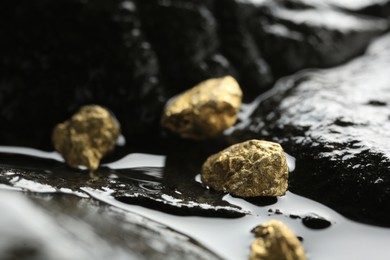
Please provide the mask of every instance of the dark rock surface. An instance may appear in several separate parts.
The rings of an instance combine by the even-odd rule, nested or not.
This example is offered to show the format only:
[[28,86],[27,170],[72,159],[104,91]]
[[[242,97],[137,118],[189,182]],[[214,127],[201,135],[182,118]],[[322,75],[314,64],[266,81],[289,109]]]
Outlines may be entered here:
[[[96,103],[111,109],[118,118],[127,139],[126,147],[119,147],[104,163],[110,163],[130,153],[141,152],[167,155],[164,167],[147,166],[125,169],[103,167],[93,174],[67,168],[62,162],[34,157],[0,153],[0,189],[14,189],[25,192],[21,196],[0,192],[0,259],[55,259],[57,255],[69,254],[71,259],[143,258],[148,259],[220,259],[196,241],[145,218],[128,214],[94,200],[88,191],[102,192],[102,197],[130,204],[139,205],[174,215],[212,217],[214,222],[227,223],[217,218],[239,218],[230,221],[240,221],[252,216],[229,200],[229,196],[203,187],[195,178],[204,160],[210,155],[228,146],[226,139],[200,143],[187,142],[160,133],[158,122],[162,108],[169,97],[207,78],[231,74],[239,79],[248,100],[272,87],[274,80],[302,69],[341,66],[326,70],[308,70],[283,79],[251,105],[245,106],[240,126],[227,140],[240,141],[251,138],[260,138],[280,142],[287,151],[297,158],[297,167],[290,175],[290,191],[324,203],[353,220],[390,227],[390,135],[390,74],[386,72],[390,64],[390,35],[374,43],[364,55],[369,41],[388,30],[389,5],[387,0],[370,1],[260,0],[213,0],[201,1],[179,0],[58,0],[22,1],[5,0],[0,2],[0,145],[22,145],[51,149],[50,135],[54,125],[66,119],[82,105]],[[246,201],[259,206],[277,204],[277,198],[254,198]],[[244,116],[254,107],[258,107],[249,119]],[[341,64],[359,55],[363,56],[345,65]],[[276,210],[273,214],[282,215],[282,211]]]
[[[70,193],[85,197],[84,189],[101,190],[112,190],[111,196],[122,202],[139,205],[176,215],[187,216],[201,216],[227,218],[239,218],[248,213],[240,208],[223,200],[224,193],[206,189],[200,183],[195,180],[196,175],[200,172],[200,168],[207,153],[193,146],[193,152],[185,152],[183,147],[171,150],[168,154],[165,164],[158,167],[152,164],[150,166],[126,168],[106,167],[102,167],[89,175],[88,172],[69,168],[61,162],[55,160],[8,153],[0,153],[0,183],[11,187],[20,188],[35,192],[54,193]],[[144,160],[154,161],[148,155]],[[161,155],[161,160],[166,159]]]
[[163,105],[169,97],[207,78],[231,74],[238,78],[248,100],[272,86],[273,80],[302,68],[335,66],[363,52],[369,40],[388,28],[384,19],[364,17],[344,12],[325,4],[295,0],[263,1],[213,0],[201,2],[185,0],[109,1],[59,0],[54,3],[48,0],[36,1],[15,1],[7,0],[0,3],[0,121],[0,144],[32,146],[50,149],[50,134],[54,125],[66,119],[82,105],[94,103],[110,108],[118,118],[126,137],[147,136],[159,132],[158,122]]
[[231,204],[223,200],[225,193],[212,190],[205,188],[200,182],[200,175],[198,182],[195,177],[200,173],[202,164],[210,154],[212,154],[219,150],[223,144],[208,141],[206,142],[195,142],[171,139],[164,145],[160,147],[162,153],[167,154],[164,170],[160,169],[160,176],[148,174],[148,180],[152,181],[148,183],[138,182],[125,177],[128,176],[134,176],[134,174],[125,169],[121,170],[116,170],[120,176],[119,180],[123,182],[131,185],[131,192],[126,191],[117,193],[118,200],[126,203],[142,205],[151,208],[177,215],[188,216],[202,216],[232,218],[236,218],[241,217],[248,213],[237,206]]
[[332,223],[329,221],[315,214],[310,214],[312,215],[308,215],[302,218],[302,223],[307,227],[313,229],[324,229],[330,227]]
[[241,8],[250,8],[256,10],[249,20],[249,27],[261,52],[271,68],[273,73],[277,77],[292,73],[304,68],[320,68],[338,65],[362,53],[371,39],[387,30],[388,26],[386,20],[352,15],[333,8],[320,1],[300,1],[290,0],[276,1],[271,0],[267,1],[242,1],[248,5],[242,4]]
[[328,205],[346,216],[359,221],[386,226],[390,226],[390,151],[389,147],[390,137],[388,130],[390,126],[390,75],[387,70],[390,64],[390,35],[386,35],[372,44],[365,55],[337,68],[303,72],[279,81],[275,89],[268,93],[269,98],[253,105],[257,107],[244,131],[237,131],[236,136],[248,138],[263,138],[280,142],[286,151],[297,158],[296,170],[290,175],[290,190]]
[[167,1],[155,0],[146,1],[140,0],[137,2],[144,32],[147,38],[151,43],[158,56],[162,73],[171,94],[176,94],[191,87],[200,82],[211,77],[217,77],[231,74],[231,69],[228,60],[218,52],[219,42],[217,32],[217,23],[212,12],[203,1],[177,0],[169,0]]
[[0,3],[0,82],[0,118],[1,122],[0,144],[22,144],[28,146],[50,147],[50,135],[55,124],[63,121],[72,115],[83,104],[99,104],[112,110],[120,122],[123,130],[127,135],[147,132],[151,125],[155,124],[164,102],[163,88],[160,82],[157,58],[149,43],[145,39],[141,31],[141,24],[135,10],[133,1],[102,1],[61,0],[53,2],[49,0],[35,1],[6,1]]
[[245,89],[245,98],[248,94],[261,92],[269,88],[274,81],[274,78],[272,74],[271,69],[262,56],[252,34],[250,32],[248,25],[248,21],[254,13],[255,8],[242,8],[242,4],[235,0],[215,0],[214,13],[219,23],[218,30],[219,37],[220,37],[221,51],[229,60],[233,65],[236,72],[234,75],[240,83]]
[[134,214],[120,210],[91,199],[83,199],[76,196],[60,194],[41,194],[23,193],[0,191],[0,221],[3,225],[0,225],[0,259],[38,259],[42,260],[57,259],[178,259],[219,259],[221,258],[206,249],[196,241],[163,225]]
[[214,12],[219,22],[219,31],[222,52],[231,62],[233,67],[237,72],[238,80],[245,86],[244,90],[247,93],[263,91],[270,87],[274,79],[297,71],[304,68],[320,68],[338,65],[362,53],[369,42],[374,37],[381,34],[389,28],[386,20],[367,16],[367,17],[355,15],[329,3],[318,1],[280,0],[276,1],[272,0],[259,1],[251,0],[215,0]]
[[340,8],[340,9],[354,13],[357,13],[367,15],[377,16],[384,17],[388,17],[390,14],[390,1],[388,0],[373,0],[375,1],[369,0],[351,1],[347,0],[326,0],[326,2],[333,6]]

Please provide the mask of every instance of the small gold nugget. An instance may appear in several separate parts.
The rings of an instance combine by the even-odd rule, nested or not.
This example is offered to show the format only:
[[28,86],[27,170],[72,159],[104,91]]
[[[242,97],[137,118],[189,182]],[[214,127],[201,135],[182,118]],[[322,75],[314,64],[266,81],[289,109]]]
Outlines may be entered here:
[[206,185],[216,190],[228,192],[236,196],[245,197],[268,196],[280,196],[285,194],[288,186],[288,168],[286,158],[283,149],[279,144],[266,141],[254,140],[250,140],[245,142],[233,145],[216,154],[210,156],[202,166],[201,175],[202,182]]
[[178,134],[183,138],[200,140],[216,136],[220,134],[226,129],[234,125],[237,119],[237,114],[240,108],[242,99],[242,92],[236,80],[232,76],[227,76],[222,78],[212,79],[207,80],[200,83],[193,88],[188,90],[174,98],[168,103],[163,114],[161,122],[162,126]]
[[78,168],[80,166],[85,166],[91,170],[95,170],[99,167],[100,161],[106,154],[114,149],[118,137],[120,133],[120,129],[119,124],[109,111],[97,105],[82,106],[79,111],[68,120],[57,125],[53,131],[52,140],[55,148],[65,159],[68,165],[74,168]]
[[276,220],[271,220],[255,228],[254,232],[256,238],[251,247],[250,260],[305,260],[306,258],[304,250],[300,242],[290,229],[281,222]]

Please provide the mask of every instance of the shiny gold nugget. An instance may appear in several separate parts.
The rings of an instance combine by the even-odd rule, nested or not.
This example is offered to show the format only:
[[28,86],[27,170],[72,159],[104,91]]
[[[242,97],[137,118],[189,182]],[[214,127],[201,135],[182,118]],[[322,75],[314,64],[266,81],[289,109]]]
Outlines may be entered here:
[[228,192],[234,195],[242,197],[269,196],[279,196],[284,195],[288,187],[288,168],[286,158],[282,147],[276,143],[265,141],[255,140],[252,140],[233,145],[216,154],[210,156],[202,166],[201,175],[202,182],[206,185],[216,190]]
[[99,167],[100,161],[106,154],[114,149],[118,137],[120,133],[120,129],[119,124],[109,111],[97,105],[82,106],[81,109],[68,120],[57,125],[53,132],[52,139],[55,149],[60,153],[61,153],[68,165],[74,168],[78,168],[80,166],[85,166],[91,170],[95,170]]
[[251,247],[250,260],[305,260],[306,258],[304,250],[300,242],[290,229],[281,222],[276,220],[271,220],[255,228],[254,232],[256,238]]
[[242,92],[236,80],[232,76],[228,76],[221,78],[207,80],[200,83],[193,88],[173,98],[167,105],[163,114],[161,122],[162,126],[179,135],[184,138],[199,140],[214,137],[220,134],[226,129],[234,125],[237,119],[237,114],[240,108],[242,99]]

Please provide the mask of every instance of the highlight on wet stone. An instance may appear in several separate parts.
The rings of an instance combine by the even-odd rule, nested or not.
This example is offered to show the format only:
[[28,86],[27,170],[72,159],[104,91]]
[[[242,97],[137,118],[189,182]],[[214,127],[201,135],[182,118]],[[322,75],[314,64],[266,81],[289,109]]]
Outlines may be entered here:
[[194,87],[173,98],[167,105],[163,113],[161,122],[162,126],[179,135],[183,138],[199,140],[215,137],[220,134],[226,129],[234,125],[236,122],[242,99],[242,91],[236,80],[230,76],[206,80],[200,83]]
[[288,187],[288,168],[285,154],[282,148],[279,144],[272,142],[254,139],[233,145],[209,157],[202,166],[201,175],[202,183],[216,190],[221,191],[228,192],[233,195],[241,197],[274,196],[279,196],[284,195]]
[[275,220],[271,220],[257,227],[253,231],[256,238],[252,245],[251,244],[250,260],[279,260],[283,259],[294,260],[305,260],[306,258],[304,250],[299,240],[289,228],[280,221]]
[[99,167],[100,161],[105,155],[114,149],[116,141],[120,134],[120,127],[118,122],[114,116],[106,109],[97,105],[88,105],[80,108],[80,110],[69,119],[64,122],[57,125],[54,130],[52,136],[52,141],[55,148],[64,158],[66,162],[70,167],[77,168],[81,166],[84,166],[91,170],[95,170]]

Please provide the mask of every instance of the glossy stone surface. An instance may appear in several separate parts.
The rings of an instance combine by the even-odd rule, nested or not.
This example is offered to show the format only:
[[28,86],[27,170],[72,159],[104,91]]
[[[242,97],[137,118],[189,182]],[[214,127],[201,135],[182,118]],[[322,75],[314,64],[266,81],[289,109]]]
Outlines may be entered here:
[[161,122],[162,126],[179,135],[184,138],[199,140],[215,137],[219,135],[225,130],[235,124],[237,119],[237,115],[240,109],[242,97],[243,93],[236,80],[232,76],[227,76],[222,78],[211,79],[201,82],[194,87],[174,97],[169,101],[164,110]]
[[[108,107],[118,116],[130,148],[135,141],[140,144],[130,152],[156,152],[161,145],[158,124],[163,106],[168,98],[206,78],[231,74],[237,78],[250,99],[271,86],[273,81],[298,69],[339,65],[363,53],[368,42],[387,29],[382,20],[354,15],[358,13],[387,17],[388,11],[386,1],[348,1],[354,5],[366,2],[366,7],[342,7],[347,11],[340,11],[315,1],[263,1],[227,0],[195,1],[177,0],[145,1],[61,0],[21,1],[5,0],[0,5],[0,144],[33,146],[50,149],[50,134],[55,124],[69,118],[81,105],[95,103]],[[291,175],[290,190],[328,204],[350,218],[372,224],[389,226],[389,192],[388,119],[388,46],[378,44],[360,62],[326,71],[300,73],[277,84],[277,88],[261,97],[274,96],[261,104],[246,129],[255,138],[263,137],[283,143],[283,147],[298,159],[297,170]],[[47,209],[62,208],[68,202],[50,203],[50,193],[74,193],[78,196],[85,196],[82,186],[95,192],[103,192],[106,199],[114,189],[111,203],[133,209],[145,209],[131,204],[139,204],[176,215],[234,217],[245,215],[244,210],[232,206],[228,195],[205,189],[195,179],[201,164],[213,151],[200,151],[195,143],[171,142],[160,149],[168,154],[166,167],[125,170],[104,168],[95,175],[72,171],[61,162],[43,162],[36,158],[20,161],[1,155],[1,170],[18,170],[14,177],[2,171],[0,188],[23,189],[25,197],[37,192],[46,192],[42,199],[50,219],[42,224],[54,223],[61,238],[64,225],[71,228],[80,212],[76,210],[59,219]],[[360,225],[339,216],[331,228],[308,232],[299,220],[297,227],[315,259],[330,255],[344,259],[369,258],[373,255],[388,257],[388,229]],[[193,230],[210,231],[203,238],[210,244],[234,237],[222,249],[213,245],[227,259],[245,259],[249,244],[243,244],[248,237],[239,232],[248,219],[257,220],[249,229],[261,222],[254,218],[268,215],[262,209],[255,214],[227,222],[223,219],[187,217],[171,220],[175,224],[187,223],[186,234],[199,234]],[[18,200],[8,207],[1,207],[1,234],[8,226],[4,214],[22,209],[20,222],[11,214],[14,225],[10,225],[20,242],[1,236],[0,241],[10,242],[1,252],[19,259],[26,255],[44,258],[39,252],[58,235],[35,236],[33,231],[42,222],[35,209]],[[84,231],[104,232],[99,227],[109,230],[126,229],[120,224],[107,224],[114,217],[102,215],[103,203],[95,201],[89,216],[103,216],[103,223],[95,220],[73,234],[70,253],[80,251],[75,247],[83,244],[93,259],[98,259],[96,252],[108,259],[120,258],[122,250],[111,250],[130,234],[106,235],[114,242],[106,243],[98,239],[83,239]],[[152,246],[132,242],[136,249],[154,252],[159,244]],[[278,199],[282,206],[289,206],[289,194]],[[193,228],[193,218],[209,225]],[[161,221],[167,214],[146,209],[157,214],[156,221]],[[345,1],[327,0],[339,8]],[[309,205],[305,212],[311,212],[311,205],[302,197],[302,205]],[[216,143],[210,142],[203,145],[214,150]],[[212,257],[203,252],[193,258]],[[64,248],[53,247],[50,252],[61,252]],[[176,258],[188,258],[190,254],[186,252]],[[146,223],[129,227],[134,231]],[[297,214],[295,206],[286,213]],[[27,230],[28,236],[20,235],[20,230]],[[238,137],[234,142],[246,140],[248,135],[244,138]],[[14,200],[1,194],[1,199]]]
[[[183,216],[201,216],[225,218],[238,218],[244,216],[247,212],[238,207],[223,200],[224,193],[205,189],[195,178],[200,171],[201,163],[204,159],[204,152],[192,144],[192,152],[183,152],[188,149],[188,143],[179,150],[172,149],[168,156],[148,155],[138,153],[129,155],[121,159],[122,163],[116,164],[105,164],[92,173],[85,171],[70,168],[60,161],[20,155],[0,153],[0,183],[17,188],[34,192],[53,193],[69,193],[84,197],[87,190],[105,192],[117,200],[128,204],[139,205],[171,214]],[[130,162],[139,160],[143,163],[128,167],[120,166]],[[185,163],[191,160],[192,164]]]
[[288,186],[288,169],[285,155],[281,146],[276,143],[258,140],[251,140],[233,145],[209,157],[203,165],[201,175],[203,183],[213,189],[226,192],[236,196],[243,197],[274,196],[281,196],[285,194]]
[[263,1],[248,0],[243,2],[240,8],[255,9],[248,22],[251,31],[259,49],[271,68],[274,75],[278,76],[290,74],[304,68],[328,67],[340,64],[362,53],[370,40],[386,31],[388,27],[388,22],[384,19],[357,16],[343,12],[320,1],[298,1],[294,0],[278,1],[269,0]]
[[[159,259],[159,257],[149,257],[156,251],[162,254],[176,254],[176,249],[171,250],[169,245],[157,242],[161,234],[168,244],[173,244],[187,252],[187,246],[192,243],[201,248],[206,247],[224,260],[248,259],[251,240],[249,232],[253,227],[272,219],[280,219],[293,230],[295,234],[303,239],[303,244],[308,255],[315,259],[330,258],[334,259],[369,258],[373,255],[390,256],[386,246],[390,243],[390,230],[362,224],[349,220],[327,207],[309,199],[288,192],[272,202],[260,203],[221,194],[203,188],[195,177],[204,158],[216,144],[209,141],[201,145],[197,143],[170,144],[171,150],[167,155],[165,166],[163,156],[131,153],[119,160],[106,164],[110,171],[101,167],[96,174],[71,170],[63,165],[60,155],[27,148],[0,146],[0,190],[10,190],[21,193],[22,201],[2,194],[0,198],[1,209],[0,222],[0,229],[10,235],[0,237],[0,247],[12,250],[0,250],[0,253],[32,254],[36,251],[49,253],[57,258],[62,255],[84,252],[95,255],[109,255],[111,259],[131,258],[135,254],[137,258]],[[136,195],[131,201],[122,201],[114,191],[131,193],[133,190],[128,183],[139,187],[139,194],[149,195],[157,190],[158,186],[165,186],[161,190],[164,194],[158,208],[151,207],[151,200],[143,200],[144,196],[137,201]],[[302,224],[300,219],[288,218],[290,214],[305,216],[310,212],[323,216],[332,222],[332,227],[324,230],[312,230]],[[240,218],[223,218],[227,212],[213,212],[213,205],[222,206],[222,202],[226,205],[241,207],[247,214]],[[140,232],[147,236],[149,227],[158,232],[155,236],[149,237],[148,244],[141,238],[134,238],[131,234]],[[123,214],[123,218],[116,218],[115,214],[105,215],[108,204],[110,212]],[[43,220],[37,213],[42,211],[40,204],[48,214]],[[23,200],[32,197],[39,199],[28,205]],[[201,217],[195,214],[201,212],[196,202],[202,203],[204,207]],[[184,239],[190,243],[180,243],[180,233],[187,234]],[[185,199],[175,204],[176,212],[172,209],[174,199]],[[161,230],[152,227],[167,226],[173,229]],[[32,244],[22,238],[31,238],[39,244]],[[134,220],[134,216],[138,216],[137,225],[128,224]],[[69,243],[73,246],[71,250],[63,250]],[[203,251],[206,259],[214,257]],[[166,258],[183,259],[179,255]],[[163,253],[163,248],[167,248],[168,252]],[[67,232],[72,238],[70,243]],[[63,219],[61,212],[66,213]],[[14,217],[3,219],[9,215]],[[171,235],[179,240],[171,239]],[[9,245],[17,245],[16,249]],[[203,146],[204,152],[198,147]],[[164,171],[161,179],[162,166]],[[191,154],[183,152],[190,150]],[[275,214],[268,214],[272,210]],[[127,227],[131,230],[127,234]],[[78,203],[80,197],[82,204]],[[20,244],[18,238],[24,243]]]
[[[367,17],[355,15],[350,9],[342,10],[341,5],[353,6],[356,8],[369,6],[368,1],[330,1],[270,0],[261,1],[251,0],[216,0],[214,6],[214,12],[219,24],[218,30],[220,39],[220,47],[222,54],[226,56],[236,72],[235,76],[243,87],[246,93],[262,92],[271,87],[273,82],[280,77],[304,68],[326,67],[338,65],[362,53],[371,39],[387,30],[388,24],[386,20],[367,16]],[[383,9],[378,8],[369,15],[378,15]]]
[[10,191],[0,191],[0,208],[1,212],[0,219],[0,231],[2,235],[0,239],[0,259],[38,259],[42,260],[61,259],[83,259],[87,260],[120,259],[220,259],[220,257],[211,252],[192,239],[163,225],[144,217],[117,209],[111,206],[100,203],[91,199],[84,199],[73,195],[57,194],[32,194]]
[[250,260],[277,260],[281,259],[292,260],[306,260],[305,252],[299,240],[289,228],[280,221],[275,220],[271,220],[255,228],[252,232],[255,234],[256,240],[252,244],[251,249]]
[[250,99],[252,93],[257,93],[262,92],[271,87],[274,80],[274,76],[269,65],[265,60],[255,41],[248,24],[256,9],[252,7],[245,8],[246,5],[240,1],[232,0],[214,0],[214,13],[218,23],[218,33],[220,40],[220,47],[222,54],[226,56],[234,69],[235,73],[234,75],[243,87],[245,94],[244,98]]
[[276,87],[265,100],[259,100],[252,105],[257,107],[251,118],[251,123],[243,127],[246,133],[235,133],[244,137],[268,138],[281,143],[287,152],[297,157],[297,167],[290,177],[290,190],[324,203],[353,219],[369,223],[390,226],[390,177],[389,173],[390,165],[389,134],[387,130],[390,126],[389,114],[390,87],[390,76],[386,69],[390,64],[390,35],[386,35],[373,43],[366,54],[345,65],[332,69],[298,73],[279,82]]
[[106,154],[113,151],[120,133],[120,126],[116,119],[109,111],[102,107],[94,105],[80,107],[82,108],[68,120],[57,125],[53,131],[52,139],[55,149],[62,154],[69,166],[76,168],[84,166],[91,170],[95,170],[99,167],[100,161]]
[[341,0],[326,0],[326,2],[330,4],[348,12],[351,12],[360,14],[378,16],[383,17],[385,18],[389,16],[390,12],[390,1],[388,0],[361,0],[357,1]]
[[[121,123],[123,135],[129,139],[159,134],[158,125],[163,107],[168,99],[205,79],[232,75],[237,78],[249,101],[259,93],[270,88],[275,80],[282,76],[303,68],[335,66],[362,53],[371,39],[387,30],[387,22],[383,19],[354,15],[317,1],[289,0],[279,1],[219,0],[202,2],[185,0],[152,0],[148,1],[122,0],[107,1],[60,0],[54,3],[48,0],[26,2],[6,0],[1,3],[0,39],[0,119],[2,123],[0,130],[0,144],[32,146],[45,149],[52,149],[49,136],[55,124],[68,118],[81,106],[87,104],[98,104],[111,109]],[[25,126],[29,127],[29,135],[25,135]]]
[[331,226],[331,222],[315,214],[310,214],[302,218],[302,222],[305,226],[309,228],[318,230],[319,229],[323,229],[327,228]]

